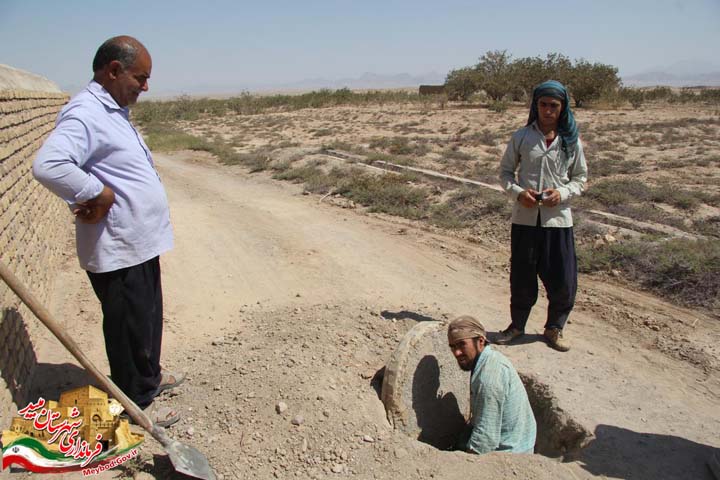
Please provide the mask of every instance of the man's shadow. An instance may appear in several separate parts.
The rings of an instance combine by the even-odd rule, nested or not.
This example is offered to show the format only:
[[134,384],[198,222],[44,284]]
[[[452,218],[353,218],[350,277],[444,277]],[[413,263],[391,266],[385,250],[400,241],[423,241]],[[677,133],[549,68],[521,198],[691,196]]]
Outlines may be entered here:
[[413,376],[412,395],[412,406],[416,416],[417,424],[421,430],[418,436],[418,440],[443,450],[448,450],[454,447],[465,426],[465,419],[459,409],[457,399],[453,393],[445,393],[438,391],[440,387],[440,370],[437,358],[432,355],[426,355],[420,361]]
[[688,440],[678,436],[638,432],[610,425],[598,425],[595,431],[595,437],[582,452],[579,463],[593,475],[611,478],[621,478],[629,480],[664,479],[679,479],[716,480],[707,464],[713,455],[720,457],[720,449]]

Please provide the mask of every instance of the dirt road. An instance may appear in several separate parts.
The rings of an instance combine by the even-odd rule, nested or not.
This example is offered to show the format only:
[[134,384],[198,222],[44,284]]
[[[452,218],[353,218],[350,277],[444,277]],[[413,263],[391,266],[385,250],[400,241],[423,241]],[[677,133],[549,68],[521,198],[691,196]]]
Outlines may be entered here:
[[[410,222],[340,208],[302,193],[301,188],[219,165],[197,153],[155,157],[169,196],[177,247],[162,259],[166,310],[165,365],[189,372],[189,380],[177,395],[162,400],[182,411],[183,417],[172,433],[206,452],[222,478],[317,478],[347,476],[359,478],[689,478],[712,479],[704,461],[720,449],[720,387],[717,344],[720,334],[718,320],[667,305],[663,301],[582,278],[578,306],[567,329],[574,348],[566,354],[555,352],[540,341],[545,303],[541,301],[530,319],[528,342],[502,349],[522,372],[534,374],[553,389],[559,405],[596,436],[578,460],[562,463],[539,456],[475,456],[439,451],[394,432],[386,422],[373,379],[405,332],[421,319],[441,320],[465,313],[480,317],[490,331],[498,331],[508,324],[507,254],[421,228]],[[63,286],[53,305],[68,326],[90,332],[80,342],[105,369],[98,308],[86,281],[69,255],[68,269],[59,280]],[[115,471],[126,475],[167,477],[169,470],[152,441],[145,443],[141,463]],[[49,342],[38,356],[48,372],[69,359]],[[649,335],[630,320],[663,318],[663,327]],[[278,401],[288,408],[277,414]]]

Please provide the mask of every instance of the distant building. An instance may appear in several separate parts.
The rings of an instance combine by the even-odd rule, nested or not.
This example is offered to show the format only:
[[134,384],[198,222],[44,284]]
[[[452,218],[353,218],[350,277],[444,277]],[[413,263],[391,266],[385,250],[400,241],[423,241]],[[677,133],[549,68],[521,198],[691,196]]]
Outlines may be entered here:
[[441,85],[419,85],[419,95],[439,95],[445,93],[445,84]]

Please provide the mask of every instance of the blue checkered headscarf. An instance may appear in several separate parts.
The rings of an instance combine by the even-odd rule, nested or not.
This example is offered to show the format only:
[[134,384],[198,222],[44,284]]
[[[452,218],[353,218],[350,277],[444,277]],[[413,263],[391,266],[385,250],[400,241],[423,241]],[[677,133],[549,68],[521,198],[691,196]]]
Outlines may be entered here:
[[578,141],[579,131],[570,107],[570,99],[566,89],[560,82],[553,80],[549,80],[536,86],[533,92],[533,97],[527,126],[536,121],[538,117],[538,111],[537,102],[539,98],[545,96],[555,98],[563,103],[558,123],[558,133],[561,137],[563,150],[569,158],[574,152]]

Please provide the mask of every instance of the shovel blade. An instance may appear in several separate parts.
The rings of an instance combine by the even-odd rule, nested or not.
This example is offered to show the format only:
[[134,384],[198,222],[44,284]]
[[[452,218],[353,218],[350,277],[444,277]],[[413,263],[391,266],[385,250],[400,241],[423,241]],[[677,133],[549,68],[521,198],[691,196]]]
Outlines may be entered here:
[[176,471],[186,475],[205,480],[216,480],[215,475],[206,458],[202,453],[193,447],[174,440],[169,444],[164,447]]
[[185,475],[205,480],[216,480],[216,476],[211,468],[207,459],[202,453],[193,447],[182,443],[176,440],[171,439],[163,428],[155,425],[151,431],[152,436],[164,447],[175,470]]

